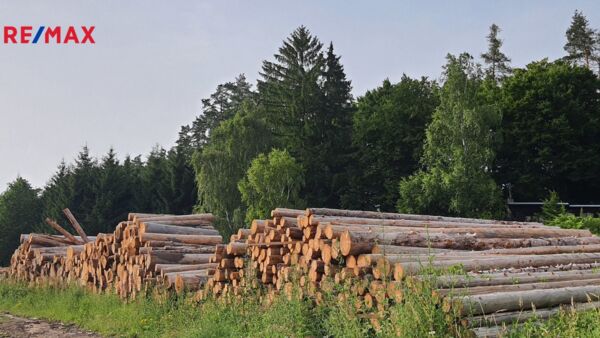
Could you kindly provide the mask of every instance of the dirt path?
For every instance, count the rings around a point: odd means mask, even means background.
[[[7,337],[14,338],[27,338],[31,337],[40,338],[60,338],[64,337],[75,338],[100,338],[101,336],[95,333],[81,329],[73,325],[68,325],[60,323],[55,323],[33,318],[25,318],[17,317],[7,313],[0,313],[0,337],[3,338]]]

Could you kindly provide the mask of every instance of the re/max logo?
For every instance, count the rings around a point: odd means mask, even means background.
[[[49,44],[96,44],[92,34],[96,26],[83,26],[79,27],[71,26],[66,27],[58,26],[51,27],[39,26],[35,31],[33,26],[3,26],[3,40],[4,44],[36,44],[40,43]]]

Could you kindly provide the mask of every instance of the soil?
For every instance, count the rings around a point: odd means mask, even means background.
[[[28,338],[32,337],[39,338],[60,338],[64,337],[75,338],[100,338],[101,336],[93,332],[81,329],[71,324],[64,324],[57,322],[50,322],[35,318],[25,318],[14,316],[8,313],[0,313],[0,338]]]

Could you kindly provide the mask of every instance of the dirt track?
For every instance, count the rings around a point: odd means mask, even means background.
[[[38,319],[32,318],[31,319],[18,317],[5,313],[0,313],[0,337],[22,338],[29,337],[60,338],[64,337],[77,338],[87,338],[91,337],[96,338],[100,338],[101,336],[92,332],[83,330],[73,325],[67,325],[60,323],[54,323]]]

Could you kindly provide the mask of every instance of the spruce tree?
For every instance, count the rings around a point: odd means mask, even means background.
[[[595,31],[590,27],[587,19],[581,11],[576,10],[572,18],[572,21],[570,26],[566,32],[567,43],[565,44],[564,49],[568,54],[567,59],[577,63],[585,65],[589,70],[590,66],[590,62],[598,57],[596,54],[598,46],[597,36]]]
[[[306,168],[306,185],[303,194],[310,205],[339,206],[339,182],[344,181],[345,161],[344,155],[349,152],[351,117],[351,86],[345,75],[343,68],[331,44],[325,57],[322,52],[323,44],[302,25],[286,39],[272,61],[264,61],[258,86],[260,103],[264,108],[267,120],[272,129],[278,143]]]
[[[28,181],[23,178],[19,177],[9,184],[7,190],[0,195],[0,266],[6,266],[10,261],[11,255],[19,244],[19,238],[20,234],[31,232],[35,226],[42,222],[42,204],[39,195],[39,190],[32,188]]]
[[[130,197],[128,190],[127,178],[123,168],[119,162],[115,151],[111,148],[102,160],[99,166],[99,171],[97,195],[96,202],[91,214],[97,227],[89,232],[111,232],[120,221],[127,218],[129,204],[128,198]],[[88,224],[82,224],[87,231]]]
[[[186,128],[183,127],[175,146],[168,152],[168,164],[169,182],[172,193],[172,199],[169,203],[169,212],[176,214],[185,214],[191,212],[196,202],[196,188],[194,171],[191,162],[193,152],[192,143],[192,139],[187,132]]]
[[[499,80],[512,72],[509,64],[511,60],[499,49],[502,47],[503,41],[498,38],[498,33],[502,30],[495,24],[490,25],[490,32],[487,37],[488,43],[488,52],[481,54],[481,57],[488,66],[487,70],[487,75],[494,80]]]
[[[63,159],[59,165],[55,174],[51,178],[44,188],[41,197],[43,203],[45,216],[55,219],[59,219],[63,215],[62,210],[66,207],[73,208],[72,202],[73,200],[73,174],[72,169]]]
[[[99,172],[97,161],[90,155],[88,146],[84,146],[82,150],[75,161],[75,165],[73,169],[72,180],[72,197],[71,204],[63,206],[62,208],[69,207],[74,214],[78,216],[79,221],[90,229],[93,236],[101,227],[93,217],[92,212],[95,206],[97,199]]]

